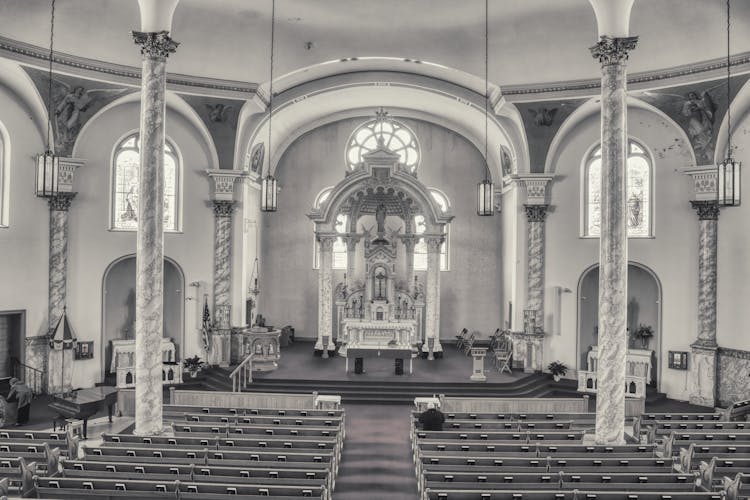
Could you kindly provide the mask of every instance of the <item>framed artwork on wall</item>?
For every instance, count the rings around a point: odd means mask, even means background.
[[[687,370],[688,366],[688,353],[683,351],[669,351],[668,365],[670,369]]]
[[[75,350],[75,360],[80,360],[93,359],[94,355],[93,341],[87,341],[83,342],[77,342]]]

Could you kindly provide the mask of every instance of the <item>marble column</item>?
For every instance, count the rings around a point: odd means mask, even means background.
[[[354,234],[348,234],[342,238],[347,246],[347,285],[354,282],[356,258],[356,248],[360,239],[360,235]]]
[[[209,356],[209,362],[226,368],[230,363],[230,342],[231,328],[230,324],[231,306],[231,256],[232,234],[232,216],[235,205],[235,201],[225,200],[213,200],[213,207],[215,218],[213,291],[214,307],[214,320],[215,328],[211,340],[211,350]]]
[[[627,341],[627,216],[626,175],[627,141],[626,63],[629,51],[636,47],[637,37],[617,37],[601,36],[599,42],[591,50],[591,54],[602,64],[601,96],[601,127],[602,149],[600,263],[599,288],[599,328],[598,338],[599,360],[597,374],[598,385],[596,407],[596,443],[613,445],[624,444],[625,396]]]
[[[414,292],[413,288],[414,284],[414,249],[418,239],[413,235],[405,235],[400,237],[405,249],[404,256],[405,254],[405,278],[408,290],[413,294]]]
[[[69,192],[61,193],[47,198],[50,211],[49,232],[49,250],[48,325],[48,334],[53,334],[52,330],[63,315],[66,304],[67,265],[68,249],[68,212],[73,199],[76,193]],[[46,386],[48,393],[53,394],[66,392],[72,390],[72,376],[73,354],[72,348],[64,350],[49,350],[45,368],[47,376]]]
[[[163,333],[163,240],[165,119],[166,107],[166,62],[168,55],[176,50],[177,43],[172,40],[167,31],[154,32],[133,32],[135,43],[140,46],[142,57],[142,73],[140,139],[139,204],[136,256],[136,317],[135,434],[144,435],[158,434],[162,432],[162,358],[161,345]]]
[[[332,318],[333,290],[332,259],[333,259],[333,245],[338,235],[325,235],[319,234],[316,236],[319,243],[318,300],[318,329],[317,340],[315,346],[315,351],[321,351],[324,358],[328,358],[328,351],[333,349],[332,331],[333,333]]]
[[[527,275],[527,293],[526,308],[535,311],[535,332],[544,332],[544,295],[545,273],[545,221],[548,205],[526,204],[525,208],[528,222],[527,245],[528,270]]]
[[[423,347],[423,352],[427,352],[429,361],[434,359],[434,352],[442,352],[439,336],[440,332],[440,249],[445,237],[441,235],[439,236],[431,236],[425,237],[427,248],[426,302],[426,327],[425,331],[426,341]]]
[[[691,345],[692,359],[690,365],[690,403],[703,406],[714,407],[717,399],[717,355],[718,347],[716,339],[717,299],[717,245],[718,221],[720,210],[717,201],[691,201],[692,207],[697,210],[699,222],[698,301],[698,339]]]

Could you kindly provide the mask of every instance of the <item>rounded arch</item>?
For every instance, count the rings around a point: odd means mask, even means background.
[[[563,123],[550,144],[545,161],[545,173],[555,173],[557,165],[557,159],[562,151],[568,137],[573,134],[581,123],[595,114],[599,114],[601,107],[599,98],[591,98],[576,109]],[[641,109],[656,114],[664,123],[668,123],[684,144],[690,145],[691,143],[684,129],[666,114],[654,106],[634,97],[628,97],[628,108]],[[696,160],[693,149],[688,147],[691,160],[694,166]],[[639,138],[638,141],[642,144],[647,146],[647,142]]]
[[[654,336],[648,347],[655,352],[652,358],[652,378],[658,390],[661,384],[662,362],[662,312],[663,290],[662,283],[655,271],[643,263],[630,260],[628,264],[628,327],[633,328],[642,324],[653,326]],[[586,369],[586,354],[596,334],[593,328],[598,326],[598,286],[599,262],[586,267],[578,278],[577,289],[576,367],[578,371]]]
[[[384,107],[394,118],[410,118],[440,125],[464,137],[484,155],[484,96],[464,87],[423,75],[386,72],[381,71],[331,76],[294,87],[274,97],[274,122],[272,138],[273,150],[264,161],[263,173],[270,167],[272,174],[285,150],[303,134],[327,124],[353,117],[370,118],[375,110]],[[501,146],[508,148],[519,163],[525,163],[525,146],[516,139],[520,133],[509,133],[508,128],[521,126],[504,111],[506,103],[501,99],[499,89],[491,93],[488,138],[488,162],[492,178],[497,181],[502,178]],[[268,113],[259,111],[251,115],[248,110],[245,122],[240,122],[239,142],[243,143],[244,170],[249,168],[252,148],[268,139]],[[431,110],[441,110],[439,115]]]
[[[8,59],[0,58],[0,82],[19,98],[21,106],[27,109],[32,120],[43,142],[46,138],[47,126],[47,109],[44,100],[29,75],[23,70],[19,64]]]
[[[730,104],[730,108],[732,119],[731,127],[733,135],[737,134],[738,128],[737,127],[750,111],[750,80],[748,80],[739,90]],[[728,113],[725,113],[722,119],[720,127],[717,136],[714,157],[714,164],[717,164],[724,160],[727,154],[729,125],[728,120]]]
[[[12,147],[9,133],[3,122],[0,119],[0,228],[9,226],[10,186],[11,147]]]
[[[100,352],[102,381],[109,371],[111,362],[111,352],[110,341],[127,337],[134,338],[135,314],[135,254],[126,254],[115,259],[106,267],[102,277],[102,334]],[[177,261],[170,257],[164,256],[164,337],[171,337],[177,348],[178,360],[184,343],[184,316],[185,276],[182,268]]]
[[[218,153],[212,137],[206,125],[196,112],[184,99],[174,92],[166,91],[166,102],[167,110],[170,110],[180,115],[196,130],[203,141],[207,149],[211,164],[206,167],[210,169],[216,169],[220,168],[218,157]],[[85,134],[87,129],[93,125],[99,117],[122,105],[140,102],[140,92],[133,92],[117,99],[102,108],[87,121],[81,129],[74,145],[72,155],[76,156],[81,139]]]

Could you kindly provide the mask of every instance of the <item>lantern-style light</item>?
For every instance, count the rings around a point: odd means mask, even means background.
[[[46,149],[44,153],[37,156],[36,167],[36,195],[42,197],[51,197],[57,195],[58,191],[59,171],[59,157],[54,153],[51,140],[53,97],[52,88],[53,84],[54,36],[55,0],[52,0],[51,5],[50,28],[50,44],[48,57],[49,61],[48,70],[47,130],[46,139]]]
[[[58,185],[59,181],[59,157],[49,150],[43,154],[37,156],[37,160],[36,167],[37,171],[36,180],[36,195],[42,197],[49,197],[57,195],[59,189]]]
[[[732,133],[731,110],[731,71],[730,48],[730,0],[726,0],[727,30],[727,53],[726,62],[727,72],[726,85],[728,105],[727,114],[727,156],[722,162],[718,164],[718,184],[717,188],[718,202],[719,206],[739,206],[741,199],[741,163],[731,157],[733,150],[731,142]]]
[[[494,184],[488,179],[486,179],[477,184],[477,214],[480,216],[490,216],[494,215],[494,202],[493,198],[494,192]]]
[[[261,210],[264,212],[275,212],[277,209],[277,181],[270,173],[262,179],[261,190]]]
[[[259,259],[256,257],[254,261],[253,268],[251,275],[251,287],[249,290],[250,294],[257,296],[260,292],[258,284],[259,274]]]
[[[484,34],[485,38],[485,107],[484,112],[485,116],[485,149],[485,175],[484,180],[477,184],[477,214],[480,216],[490,216],[494,215],[494,185],[490,179],[489,171],[488,142],[488,117],[489,95],[488,72],[488,10],[488,0],[485,0],[485,30]]]

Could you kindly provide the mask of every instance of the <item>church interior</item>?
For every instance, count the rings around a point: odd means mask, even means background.
[[[742,203],[742,168],[750,152],[750,1],[734,0],[264,0],[1,0],[0,16],[0,498],[269,498],[469,500],[525,499],[728,500],[750,498],[750,339],[743,315],[750,296],[750,239]]]

